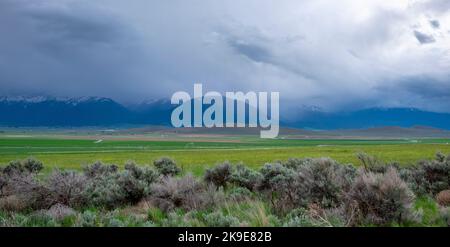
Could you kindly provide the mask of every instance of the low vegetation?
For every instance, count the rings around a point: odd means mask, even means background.
[[[139,165],[132,161],[127,162],[122,170],[116,165],[97,162],[87,166],[81,171],[62,170],[56,169],[48,174],[42,172],[44,165],[34,158],[11,162],[0,170],[0,226],[211,226],[215,227],[252,226],[320,227],[339,226],[450,226],[450,157],[438,152],[435,159],[419,161],[416,166],[402,167],[395,163],[386,163],[361,152],[357,156],[362,164],[358,167],[348,164],[342,164],[329,158],[297,159],[265,164],[259,169],[252,169],[242,164],[234,165],[226,162],[209,169],[201,176],[195,176],[182,170],[171,158],[160,158],[151,165]]]

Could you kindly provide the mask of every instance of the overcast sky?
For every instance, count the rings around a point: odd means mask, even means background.
[[[237,1],[175,0],[167,1],[129,0],[0,0],[0,95],[102,96],[110,97],[121,102],[136,102],[147,99],[166,97],[179,90],[193,91],[193,83],[203,83],[206,90],[231,91],[279,91],[281,100],[297,108],[314,106],[329,111],[379,106],[390,107],[415,107],[427,110],[450,112],[450,1],[446,0],[302,0],[247,0]]]

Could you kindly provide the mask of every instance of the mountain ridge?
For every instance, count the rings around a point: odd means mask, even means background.
[[[101,126],[126,124],[149,125],[161,125],[170,126],[170,117],[175,105],[171,105],[170,100],[164,99],[149,100],[133,106],[125,106],[109,98],[101,97],[57,97],[35,96],[31,97],[21,96],[7,97],[0,97],[0,125],[16,127],[55,126]],[[306,107],[299,118],[286,120],[281,115],[280,126],[287,127],[322,130],[341,129],[354,129],[375,128],[389,126],[407,127],[420,126],[450,130],[450,114],[425,111],[414,108],[369,108],[355,111],[339,112],[325,112],[315,107],[310,110]]]

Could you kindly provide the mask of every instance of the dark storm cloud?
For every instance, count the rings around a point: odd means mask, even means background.
[[[431,35],[428,35],[423,33],[416,30],[415,29],[414,34],[415,36],[418,41],[422,44],[427,44],[436,42],[435,38]]]
[[[102,20],[94,19],[89,16],[76,16],[54,11],[41,11],[29,13],[29,17],[36,22],[39,31],[48,33],[63,42],[71,42],[94,43],[100,42],[101,43],[109,43],[119,38],[122,31],[118,25],[110,20]]]
[[[88,46],[97,43],[112,43],[123,38],[131,34],[124,31],[125,27],[112,16],[106,15],[92,10],[88,10],[75,6],[70,9],[52,8],[47,8],[37,5],[21,5],[22,0],[15,2],[8,0],[1,3],[0,13],[4,16],[3,21],[3,27],[19,24],[12,33],[14,35],[25,35],[30,32],[29,38],[33,38],[28,42],[32,44],[37,40],[42,42],[49,41],[65,44],[76,44]]]
[[[122,87],[129,80],[137,80],[130,70],[135,66],[142,66],[137,55],[143,53],[129,40],[135,37],[133,30],[120,22],[119,18],[95,9],[75,4],[67,7],[40,5],[38,1],[30,5],[26,0],[11,1],[7,0],[1,2],[0,13],[0,29],[5,35],[0,42],[0,84],[3,94],[45,94],[67,96],[97,95],[102,96],[119,97],[129,89]]]
[[[133,101],[170,96],[173,92],[181,90],[190,91],[194,82],[203,83],[208,90],[225,91],[279,91],[283,101],[295,105],[313,105],[328,110],[350,107],[385,104],[400,105],[429,106],[425,98],[433,99],[434,106],[450,108],[450,103],[438,102],[440,89],[449,91],[450,79],[448,67],[450,35],[442,30],[449,30],[449,0],[425,0],[418,2],[403,0],[393,1],[351,0],[334,1],[326,0],[283,0],[275,5],[269,0],[224,1],[178,0],[169,1],[75,0],[0,0],[0,94],[43,94],[59,96],[105,96],[121,101]],[[441,78],[430,84],[427,80],[417,80],[422,76],[426,78]]]
[[[375,88],[377,97],[384,98],[385,101],[383,106],[407,106],[416,107],[420,104],[420,108],[433,111],[448,112],[449,105],[446,103],[450,101],[450,78],[435,78],[423,75],[415,76],[402,78],[385,85]]]
[[[440,22],[437,20],[430,20],[430,24],[433,28],[438,29],[440,28]]]
[[[247,43],[237,40],[230,40],[229,43],[231,47],[235,49],[238,53],[243,55],[256,62],[272,63],[272,58],[269,51],[257,45]]]
[[[24,17],[29,19],[35,28],[36,36],[35,42],[33,42],[37,49],[46,55],[57,58],[75,61],[78,59],[85,60],[85,53],[82,51],[89,51],[93,54],[105,48],[105,46],[121,46],[127,36],[132,34],[126,30],[123,26],[114,19],[108,16],[97,16],[92,14],[74,13],[70,12],[66,13],[59,10],[36,10],[24,12]],[[107,58],[107,54],[104,54]],[[71,57],[71,59],[66,58]]]
[[[400,89],[404,90],[407,92],[414,94],[419,95],[430,100],[442,98],[450,98],[450,83],[449,85],[450,78],[447,78],[447,80],[437,80],[433,78],[425,77],[419,77],[415,78],[407,78],[403,80],[398,83]]]

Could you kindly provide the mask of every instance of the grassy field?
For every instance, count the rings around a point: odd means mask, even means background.
[[[116,164],[121,166],[128,160],[133,160],[140,164],[150,164],[159,157],[166,156],[173,158],[186,171],[190,171],[196,174],[202,173],[206,168],[214,165],[219,162],[228,161],[235,163],[242,162],[247,165],[256,168],[265,163],[280,160],[285,160],[292,157],[329,157],[341,162],[359,165],[355,154],[362,151],[375,156],[387,162],[396,161],[404,165],[412,164],[421,159],[433,157],[438,150],[450,154],[449,139],[426,139],[408,140],[404,139],[386,140],[310,139],[311,140],[287,139],[266,140],[252,137],[200,137],[163,139],[135,140],[129,137],[110,137],[106,139],[93,138],[86,136],[10,136],[2,135],[0,139],[0,164],[5,164],[12,160],[25,158],[32,156],[44,162],[48,171],[55,167],[63,169],[79,169],[85,165],[97,161]]]
[[[340,226],[449,226],[450,212],[439,204],[437,193],[447,188],[448,169],[441,168],[449,165],[445,158],[426,163],[437,170],[439,180],[433,182],[424,176],[424,180],[409,179],[426,174],[422,165],[414,169],[390,168],[383,173],[371,171],[370,167],[363,173],[344,167],[342,163],[360,165],[356,157],[357,152],[364,152],[388,162],[398,162],[405,167],[423,159],[432,159],[438,151],[450,154],[449,139],[390,139],[367,140],[359,139],[291,139],[287,136],[274,140],[266,140],[248,136],[176,136],[165,137],[154,135],[125,136],[40,134],[36,135],[9,135],[0,135],[0,165],[6,165],[9,161],[33,157],[44,162],[44,170],[34,174],[16,167],[16,174],[5,169],[1,175],[7,186],[3,186],[0,198],[0,226],[184,226]],[[78,170],[96,161],[123,166],[126,161],[133,160],[142,165],[149,164],[164,155],[174,159],[184,172],[163,178],[163,171],[172,171],[172,161],[148,170],[131,165],[125,170],[108,173],[97,167],[90,172],[68,173],[61,171],[50,172],[53,168]],[[292,168],[285,166],[268,166],[258,171],[244,170],[239,172],[237,167],[219,166],[206,174],[205,169],[224,161],[235,163],[241,162],[256,170],[266,163],[296,157],[329,157],[339,162],[325,162],[317,160]],[[22,161],[18,167],[38,167],[32,162]],[[354,217],[355,205],[359,207],[359,216]],[[325,210],[319,211],[309,205],[317,205]],[[222,177],[229,176],[224,185]],[[376,219],[372,213],[363,212],[377,212]],[[276,169],[284,171],[277,175]],[[366,211],[361,208],[372,207]]]

